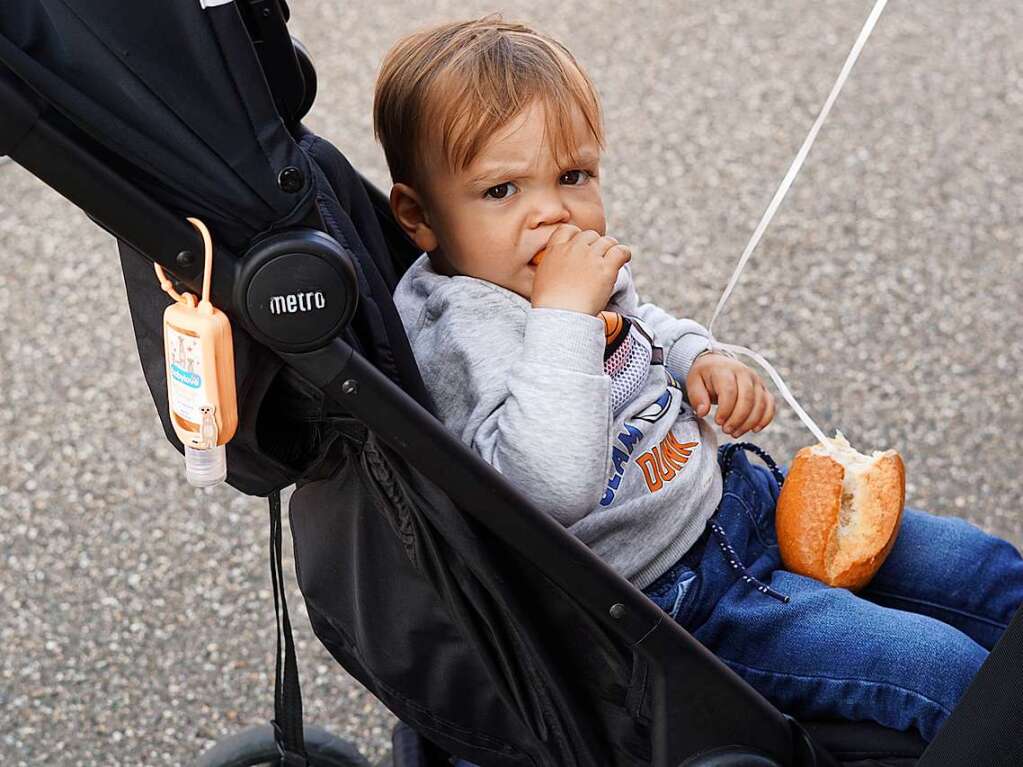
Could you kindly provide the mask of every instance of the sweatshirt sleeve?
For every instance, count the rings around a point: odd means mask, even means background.
[[[609,304],[609,308],[629,316],[636,317],[652,332],[655,344],[665,349],[665,365],[684,382],[696,357],[709,347],[712,337],[705,327],[693,320],[676,318],[653,303],[640,304],[629,267],[627,263],[620,271]]]
[[[603,373],[604,323],[597,317],[571,311],[531,308],[525,301],[515,302],[506,293],[464,282],[431,299],[422,329],[416,334],[415,352],[445,424],[459,432],[464,441],[562,525],[570,526],[599,506],[610,465],[610,378]]]

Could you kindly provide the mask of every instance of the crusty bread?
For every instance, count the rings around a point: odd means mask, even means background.
[[[905,474],[902,459],[896,451],[875,452],[870,458],[855,451],[840,433],[826,446],[821,444],[801,449],[793,461],[779,496],[776,513],[776,529],[781,555],[786,568],[836,587],[859,590],[869,582],[889,554],[897,536],[905,499]]]

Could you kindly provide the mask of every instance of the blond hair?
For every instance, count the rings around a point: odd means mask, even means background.
[[[376,84],[374,103],[374,132],[383,147],[393,182],[415,183],[430,149],[439,150],[439,157],[451,172],[467,169],[492,134],[538,99],[545,106],[547,135],[552,138],[555,158],[574,158],[576,148],[573,115],[577,107],[599,147],[603,148],[602,116],[596,90],[586,74],[565,46],[519,23],[503,21],[499,16],[491,15],[479,19],[445,24],[408,35],[397,42],[384,58]]]

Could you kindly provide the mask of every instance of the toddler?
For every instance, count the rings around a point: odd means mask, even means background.
[[[1023,561],[1014,547],[964,522],[906,509],[897,543],[873,582],[859,596],[780,569],[773,510],[783,476],[765,453],[746,443],[718,447],[714,429],[703,419],[716,404],[716,423],[731,437],[762,430],[773,419],[775,403],[759,376],[736,359],[709,350],[711,339],[705,327],[639,300],[630,274],[630,249],[607,234],[599,165],[604,142],[600,105],[591,81],[565,47],[525,26],[488,17],[425,30],[399,41],[385,58],[377,82],[373,118],[394,182],[389,201],[397,222],[424,253],[405,274],[393,295],[419,366],[445,425],[782,710],[801,718],[869,719],[899,730],[914,727],[929,741],[950,712],[1023,599]],[[746,450],[760,454],[769,468],[748,462]]]

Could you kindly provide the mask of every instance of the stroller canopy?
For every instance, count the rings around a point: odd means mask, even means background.
[[[198,2],[123,3],[116,0],[41,0],[0,3],[0,60],[71,121],[122,161],[118,170],[173,210],[202,218],[226,243],[239,247],[271,224],[283,220],[307,202],[310,189],[308,164],[279,117],[269,93],[250,40],[233,4],[203,10]],[[283,190],[278,177],[287,168],[296,168],[306,183]]]

